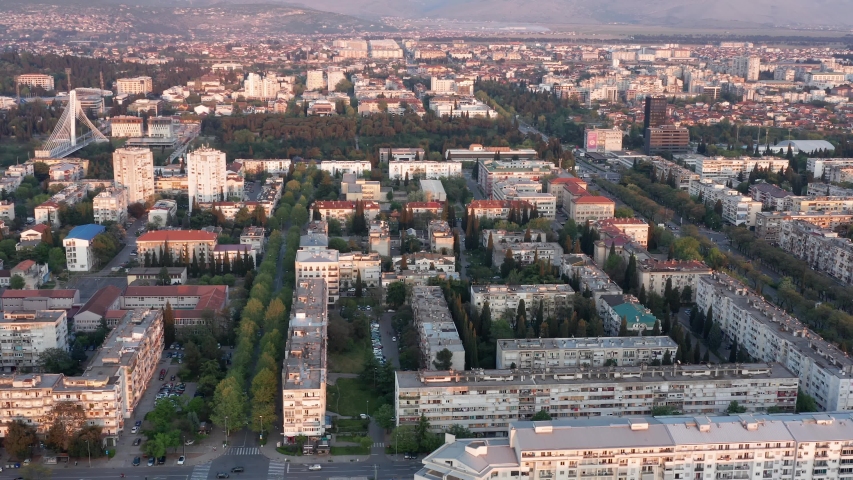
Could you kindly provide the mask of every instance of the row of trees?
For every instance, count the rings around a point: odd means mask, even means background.
[[[244,276],[249,272],[254,270],[255,264],[254,259],[246,250],[241,254],[237,253],[232,260],[230,255],[212,256],[208,259],[202,254],[199,259],[194,250],[191,254],[185,249],[175,258],[167,240],[157,253],[151,249],[143,254],[143,263],[146,268],[167,267],[187,267],[189,275],[194,278],[208,274],[214,276],[231,274]]]

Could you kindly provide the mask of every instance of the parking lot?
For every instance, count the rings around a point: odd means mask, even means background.
[[[370,306],[360,307],[359,308],[371,313],[370,327],[371,341],[374,356],[382,366],[389,361],[388,355],[393,351],[393,357],[396,358],[396,338],[392,335],[389,337],[380,324],[377,316],[371,315],[379,312],[372,312]],[[392,340],[389,343],[389,338]],[[392,359],[392,364],[394,363]]]

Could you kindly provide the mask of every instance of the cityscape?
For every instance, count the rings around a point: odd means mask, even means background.
[[[196,1],[78,4],[18,1],[0,5],[0,480],[134,479],[487,480],[527,477],[539,480],[853,480],[853,43],[853,9],[842,0],[827,0],[818,6],[760,0],[748,4],[607,0],[481,1]]]

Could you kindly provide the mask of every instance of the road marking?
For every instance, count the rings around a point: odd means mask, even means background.
[[[380,442],[373,444],[373,447],[378,447],[376,448],[384,447],[385,445],[384,443]]]
[[[227,455],[235,455],[239,456],[252,455],[260,455],[260,450],[256,446],[255,448],[249,447],[233,447],[228,450]]]
[[[273,462],[271,461],[269,465],[268,474],[268,480],[283,480],[285,475],[285,464],[278,462]]]
[[[209,471],[210,471],[212,465],[209,463],[201,465],[194,466],[190,479],[191,480],[207,480]]]

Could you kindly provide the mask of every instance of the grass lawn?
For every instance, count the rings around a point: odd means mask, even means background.
[[[331,455],[370,455],[370,449],[359,446],[332,446],[331,449]]]
[[[352,419],[335,419],[334,423],[338,433],[353,432],[360,432],[367,431],[369,423],[367,420],[362,420],[359,418],[354,418]]]
[[[334,386],[328,386],[327,393],[328,397],[327,402],[327,409],[340,415],[345,416],[357,417],[360,413],[367,413],[368,401],[370,412],[374,411],[385,402],[376,395],[376,392],[371,385],[364,385],[359,379],[339,378]]]
[[[360,344],[356,344],[354,348],[349,352],[338,354],[329,354],[328,358],[329,364],[329,373],[358,373],[362,372],[365,355],[370,354],[367,342],[363,342]]]

